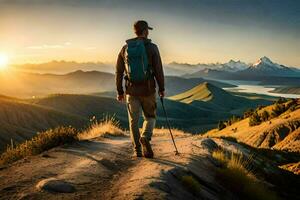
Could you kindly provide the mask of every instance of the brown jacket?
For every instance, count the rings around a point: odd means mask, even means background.
[[[129,94],[133,96],[147,96],[152,94],[156,92],[156,86],[155,79],[157,83],[159,88],[159,91],[163,91],[165,90],[164,85],[164,74],[161,59],[158,48],[155,44],[152,43],[150,39],[142,38],[132,38],[134,39],[129,39],[132,40],[143,39],[144,41],[148,56],[148,60],[150,65],[153,72],[154,77],[144,83],[140,84],[134,84],[125,79],[125,84],[126,94]],[[124,63],[125,58],[124,56],[127,45],[124,45],[120,52],[118,56],[116,67],[116,85],[119,96],[120,95],[124,94],[123,85],[123,81],[125,73],[126,75],[125,61]]]

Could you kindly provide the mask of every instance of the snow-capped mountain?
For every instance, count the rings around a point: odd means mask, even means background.
[[[271,61],[268,57],[264,56],[265,57],[260,58],[257,62],[253,64],[249,67],[241,72],[243,74],[261,76],[299,76],[298,72],[292,68],[287,67],[283,65],[278,64]]]
[[[248,68],[250,66],[245,63],[240,61],[241,60],[237,61],[231,60],[229,62],[222,64],[220,69],[224,71],[233,72],[235,72],[243,70]]]
[[[192,64],[182,63],[172,62],[165,66],[166,72],[166,74],[171,75],[180,75],[178,76],[184,75],[191,74],[199,72],[200,73],[205,72],[207,75],[211,72],[217,72],[215,73],[224,72],[235,72],[243,70],[249,67],[246,63],[239,61],[230,60],[229,62],[225,63],[210,63],[206,64],[204,63]]]
[[[278,63],[274,63],[267,57],[265,56],[261,58],[255,63],[251,66],[253,68],[263,70],[267,70],[280,69],[289,68],[282,65],[276,64]]]
[[[239,77],[242,79],[246,79],[248,80],[260,76],[292,77],[300,77],[300,70],[297,68],[289,67],[276,63],[272,61],[268,57],[264,56],[256,62],[252,64],[247,64],[243,62],[239,61],[230,60],[229,62],[225,63],[195,64],[177,63],[173,62],[166,66],[167,72],[172,71],[172,75],[182,76],[187,77],[205,77],[218,78],[231,79],[229,78],[235,79]],[[170,75],[171,73],[167,74]]]

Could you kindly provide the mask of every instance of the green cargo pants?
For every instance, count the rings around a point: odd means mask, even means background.
[[[149,96],[136,96],[126,95],[126,100],[128,113],[129,123],[130,135],[134,148],[136,152],[140,152],[141,150],[141,145],[139,141],[140,137],[144,137],[150,140],[152,136],[154,127],[155,127],[156,117],[156,108],[157,106],[156,101],[156,97],[155,93]],[[140,134],[139,127],[139,120],[141,113],[141,111],[143,111],[143,115],[144,121],[143,123],[142,134]]]

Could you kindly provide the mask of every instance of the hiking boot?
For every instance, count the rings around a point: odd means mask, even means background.
[[[143,156],[147,158],[153,158],[153,151],[151,147],[151,145],[148,139],[144,137],[142,137],[140,138],[140,142],[142,146],[142,148]]]

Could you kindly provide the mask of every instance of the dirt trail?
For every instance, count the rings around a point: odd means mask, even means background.
[[[106,138],[83,141],[53,149],[43,154],[19,161],[15,163],[11,166],[0,170],[0,199],[115,199],[219,199],[218,193],[225,191],[214,179],[213,170],[209,170],[213,167],[213,163],[208,157],[209,151],[201,144],[201,140],[195,138],[191,136],[185,136],[181,137],[176,140],[181,156],[174,156],[173,147],[169,137],[165,136],[158,137],[154,137],[152,142],[155,154],[155,159],[136,158],[132,156],[131,144],[130,139],[126,137]],[[36,186],[40,181],[49,179],[50,177],[58,180],[62,180],[72,185],[77,190],[72,193],[53,193],[38,189]],[[183,176],[190,176],[195,178],[201,185],[201,190],[195,192],[190,190],[181,180]]]

